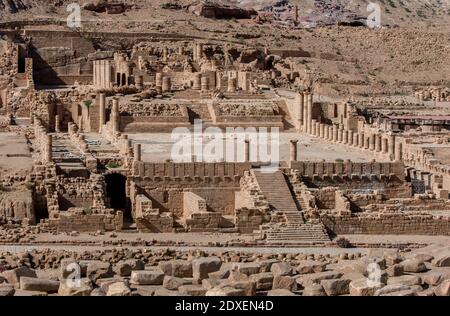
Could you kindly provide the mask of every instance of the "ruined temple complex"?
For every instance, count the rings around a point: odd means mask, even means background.
[[[285,48],[274,45],[250,45],[241,40],[233,42],[179,33],[145,31],[141,32],[74,31],[61,27],[28,26],[0,29],[0,178],[0,206],[1,244],[78,243],[87,244],[90,237],[106,245],[170,245],[207,246],[201,238],[212,238],[208,245],[264,248],[331,247],[363,246],[371,243],[360,236],[450,236],[450,87],[444,84],[421,85],[401,94],[364,96],[356,93],[329,96],[323,87],[324,81],[315,71],[302,67],[306,58],[324,58],[296,46]],[[227,289],[205,284],[212,273],[219,273],[221,263],[210,257],[193,260],[186,275],[159,262],[163,274],[153,275],[150,283],[140,280],[150,277],[132,271],[131,281],[142,285],[163,285],[164,274],[181,283],[174,288],[165,286],[162,296],[178,290],[185,295],[209,294],[230,295],[236,290],[238,295],[254,295],[258,292],[283,289],[292,294],[303,286],[305,295],[367,294],[357,282],[346,282],[347,290],[336,294],[329,284],[304,279],[288,280],[307,268],[325,274],[325,264],[307,265],[293,273],[281,263],[272,262],[263,268],[242,263],[242,270],[235,267],[224,277],[244,283],[242,274],[256,282],[255,290],[229,285]],[[260,152],[262,130],[270,135],[264,145],[276,139],[276,160],[263,159]],[[410,246],[427,244],[414,239],[408,242],[387,240],[370,244],[373,248]],[[181,154],[174,158],[175,131],[184,131],[187,140],[193,139]],[[224,151],[222,156],[205,152],[211,139],[215,139]],[[177,278],[190,278],[193,270],[197,288],[191,288]],[[258,272],[274,275],[254,277],[253,267]],[[205,271],[198,260],[210,260]],[[197,132],[207,136],[195,144]],[[367,292],[372,295],[383,287],[373,287]],[[402,260],[387,260],[389,268]],[[24,290],[20,276],[15,287]],[[446,267],[450,261],[445,260],[435,265]],[[341,280],[341,274],[323,278]],[[124,238],[120,243],[110,242],[118,237]],[[306,256],[301,260],[324,260]],[[389,276],[401,278],[400,274],[393,272]],[[231,139],[233,151],[226,142]],[[221,135],[209,135],[210,130]]]

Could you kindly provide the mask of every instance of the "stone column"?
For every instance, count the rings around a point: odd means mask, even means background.
[[[395,135],[391,134],[388,137],[388,154],[391,160],[395,159]]]
[[[360,148],[364,148],[364,133],[360,132],[359,135],[359,142],[358,140],[359,146]]]
[[[297,149],[298,140],[291,140],[290,143],[290,161],[297,161],[298,154]]]
[[[164,47],[163,50],[163,62],[167,62],[168,60],[168,53],[169,55],[167,47]]]
[[[384,137],[382,137],[382,152],[383,154],[387,154],[388,152],[388,139]]]
[[[402,142],[399,140],[398,139],[395,143],[395,161],[401,161],[403,157],[402,148]]]
[[[250,162],[250,142],[249,140],[245,140],[244,147],[245,162]]]
[[[115,133],[119,132],[119,103],[118,99],[113,99],[111,114],[111,128],[113,133]]]
[[[333,142],[337,142],[338,140],[339,135],[338,137],[338,135],[339,133],[337,125],[333,125],[333,133],[332,140]]]
[[[306,133],[307,133],[308,119],[308,105],[307,94],[308,93],[304,92],[302,93],[301,93],[303,101],[303,122],[302,131]]]
[[[353,132],[353,145],[354,147],[358,147],[359,145],[359,134],[357,132]]]
[[[375,134],[371,133],[373,134],[370,134],[369,144],[369,148],[372,152],[373,151],[375,150]]]
[[[143,88],[143,76],[141,75],[139,75],[135,77],[135,86],[138,90],[142,90]]]
[[[161,73],[156,73],[155,80],[155,84],[157,92],[160,93],[162,92],[163,74]]]
[[[364,149],[367,149],[367,151],[370,147],[370,143],[369,145],[370,140],[370,136],[365,135],[364,140]]]
[[[48,134],[47,133],[46,138],[44,154],[44,160],[46,163],[50,163],[53,161],[52,152],[52,135]]]
[[[308,118],[308,122],[307,129],[309,134],[311,134],[312,124],[312,114],[313,102],[312,104],[313,95],[310,93],[308,93],[306,97],[307,97],[307,107],[308,115],[307,113]]]
[[[382,138],[380,134],[376,134],[375,137],[375,151],[377,152],[381,152],[382,142]]]
[[[205,76],[201,78],[201,90],[202,92],[206,92],[209,91],[209,77]]]
[[[328,134],[327,139],[330,141],[334,140],[333,139],[334,132],[333,132],[334,130],[332,125],[328,125],[327,128],[328,126],[327,130],[328,128]]]
[[[103,127],[105,123],[105,113],[106,101],[106,97],[104,93],[101,93],[99,96],[99,132],[101,132]]]
[[[171,78],[167,76],[165,76],[164,78],[163,76],[162,83],[162,92],[171,92]]]
[[[236,79],[234,78],[228,78],[228,86],[227,91],[231,93],[237,92],[236,91]]]
[[[203,45],[202,43],[198,43],[196,47],[196,51],[197,61],[203,58]]]
[[[294,106],[297,111],[297,119],[299,122],[300,130],[302,127],[303,123],[303,119],[304,105],[303,94],[301,93],[297,93],[296,95],[296,99],[295,106]]]
[[[320,123],[320,130],[319,137],[323,139],[324,137],[325,139],[325,125],[324,123]]]
[[[134,144],[133,149],[133,160],[136,162],[140,162],[142,159],[141,154],[141,144]]]
[[[316,120],[315,127],[315,135],[318,137],[320,137],[320,123],[317,121]]]
[[[343,129],[341,124],[338,128],[338,140],[336,140],[340,143],[344,142],[343,141]]]
[[[348,132],[349,131],[345,130],[343,132],[343,141],[341,141],[345,144],[349,143],[348,142]]]
[[[55,115],[55,132],[59,133],[60,131],[60,117],[59,115]]]
[[[353,132],[352,130],[348,130],[348,144],[349,146],[353,146],[353,142],[354,138]]]
[[[311,119],[311,124],[310,133],[311,135],[316,136],[316,122],[317,122],[314,118],[312,121]]]
[[[195,90],[201,90],[201,84],[202,74],[200,73],[195,73],[194,76],[192,89]]]

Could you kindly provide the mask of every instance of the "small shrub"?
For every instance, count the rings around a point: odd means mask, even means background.
[[[92,214],[92,210],[91,207],[85,207],[83,213],[84,211],[84,215],[90,215]]]
[[[85,102],[84,100],[84,104],[88,109],[92,104],[92,100],[86,100]]]
[[[334,161],[337,163],[342,163],[345,161],[343,159],[339,158],[338,158]]]
[[[347,238],[343,237],[338,237],[340,238],[337,238],[335,242],[336,242],[337,246],[340,248],[349,248],[351,247],[351,243],[350,242]]]
[[[28,190],[30,190],[34,189],[35,185],[35,184],[31,182],[27,182],[25,185]]]
[[[120,167],[120,165],[118,163],[111,161],[107,164],[108,169],[109,168],[110,168],[114,169]]]

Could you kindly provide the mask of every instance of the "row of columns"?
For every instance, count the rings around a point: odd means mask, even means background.
[[[311,120],[308,129],[308,133],[313,136],[321,138],[334,143],[339,143],[388,155],[391,160],[397,161],[402,160],[403,145],[401,141],[396,139],[395,135],[391,134],[385,136],[378,133],[372,133],[356,132],[352,130],[346,130],[343,124],[338,124],[328,125],[324,123],[321,123],[315,120]]]
[[[296,96],[296,105],[295,107],[297,110],[296,116],[299,123],[300,130],[307,133],[311,134],[313,127],[313,93],[307,92],[299,92]]]

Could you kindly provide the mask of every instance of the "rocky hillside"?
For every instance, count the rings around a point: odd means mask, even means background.
[[[193,8],[206,3],[210,6],[216,7],[224,12],[230,7],[236,9],[228,12],[238,12],[238,9],[251,10],[255,9],[264,21],[269,23],[278,22],[287,23],[295,18],[296,7],[298,10],[298,18],[305,26],[326,25],[364,19],[371,13],[367,11],[368,0],[208,0],[207,2],[199,0],[113,0],[80,0],[76,2],[88,8],[102,7],[111,3],[122,3],[132,10],[131,16],[140,14],[145,17],[146,10],[150,9],[161,17],[170,16],[170,11],[182,11],[185,18],[195,19]],[[450,0],[376,0],[372,1],[381,6],[381,20],[384,25],[415,25],[419,23],[440,24],[450,24]],[[73,2],[72,0],[0,0],[0,11],[5,20],[21,19],[25,14],[58,16],[66,16],[66,5]],[[233,19],[233,13],[228,17]],[[227,18],[226,14],[220,18]]]

